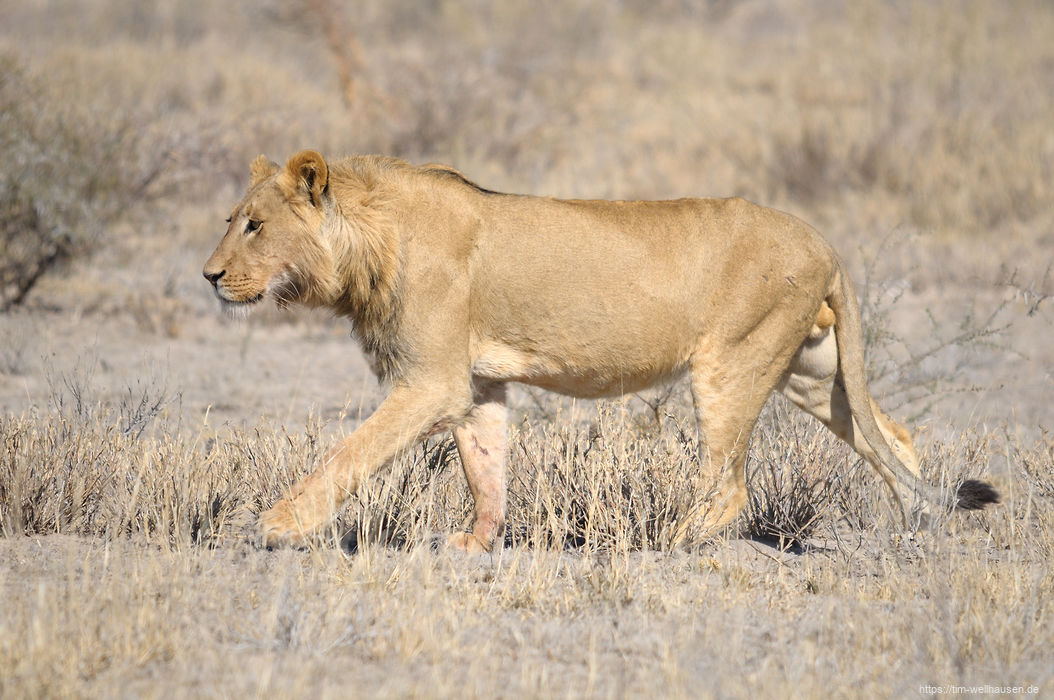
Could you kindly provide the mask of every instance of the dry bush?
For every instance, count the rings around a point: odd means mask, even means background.
[[[246,535],[242,528],[253,521],[253,514],[278,497],[288,478],[282,469],[316,462],[320,457],[309,436],[293,437],[282,432],[237,433],[228,438],[185,441],[164,433],[142,436],[135,422],[115,418],[111,413],[92,413],[89,421],[67,414],[43,424],[31,418],[0,417],[5,449],[0,487],[0,518],[5,536],[20,534],[70,534],[111,538],[134,536],[181,546]],[[150,405],[132,408],[149,411]]]
[[[612,551],[666,549],[678,525],[686,518],[703,491],[697,469],[695,440],[688,438],[682,428],[670,421],[667,428],[643,432],[626,423],[626,415],[604,404],[587,427],[559,423],[525,427],[513,448],[510,488],[510,511],[516,513],[507,530],[507,543],[549,547]]]
[[[870,468],[833,434],[782,400],[771,400],[756,426],[747,465],[748,500],[743,526],[750,536],[773,542],[783,549],[805,545],[817,533],[831,527],[844,518],[852,522],[856,530],[872,526],[876,521],[873,500],[867,496],[886,486],[869,474]]]
[[[1054,438],[1048,434],[1044,434],[1043,440],[1030,447],[1023,447],[1017,440],[1007,439],[1008,444],[1012,446],[1013,462],[1020,465],[1024,475],[1026,486],[1042,497],[1054,499]]]
[[[119,220],[129,220],[174,185],[173,172],[178,137],[157,132],[150,118],[127,105],[118,106],[90,94],[90,85],[63,83],[63,70],[71,67],[61,62],[47,70],[48,81],[25,68],[14,56],[2,55],[0,61],[0,159],[6,164],[0,178],[0,261],[0,312],[20,303],[44,273],[62,263],[94,251],[108,226]]]
[[[372,480],[363,486],[343,517],[339,518],[331,529],[346,550],[356,553],[363,546],[378,544],[401,548],[430,542],[439,530],[451,530],[464,524],[471,511],[472,503],[459,468],[452,438],[427,442],[415,449],[412,455],[396,462],[384,478]]]
[[[315,428],[299,437],[274,428],[180,437],[164,416],[137,438],[122,419],[101,414],[84,393],[80,404],[68,397],[63,420],[30,416],[0,420],[0,510],[4,522],[5,595],[0,628],[0,691],[17,695],[111,694],[165,685],[174,696],[200,694],[202,686],[244,695],[278,687],[297,696],[346,692],[346,679],[331,668],[357,665],[356,688],[372,694],[465,694],[465,686],[490,695],[506,691],[655,691],[656,684],[689,692],[704,674],[713,687],[783,692],[788,674],[819,694],[814,669],[825,668],[825,684],[857,681],[855,668],[868,668],[867,687],[883,692],[969,679],[1049,684],[1049,615],[1042,603],[1051,593],[1052,461],[1050,446],[1025,447],[1013,439],[974,435],[922,455],[932,469],[976,474],[1004,449],[1027,465],[1027,478],[1013,465],[1004,506],[990,514],[965,516],[939,534],[922,537],[922,549],[890,546],[868,529],[829,536],[826,544],[796,555],[768,554],[725,541],[697,552],[633,553],[634,545],[649,536],[632,495],[621,490],[645,471],[634,464],[607,464],[625,445],[646,445],[657,461],[647,476],[661,489],[677,483],[679,436],[664,455],[620,412],[602,408],[593,433],[548,429],[514,436],[514,447],[553,473],[530,475],[531,461],[514,457],[510,521],[531,535],[485,561],[457,559],[420,546],[467,515],[468,497],[447,442],[430,444],[369,486],[369,512],[397,537],[377,543],[366,525],[358,556],[346,557],[323,548],[267,553],[233,545],[255,513],[321,456]],[[798,458],[811,470],[814,446],[805,432],[776,441],[763,423],[753,454],[760,465]],[[572,483],[561,473],[570,454],[587,450],[583,476]],[[744,676],[736,670],[757,658],[787,671]],[[20,532],[89,536],[23,539]],[[511,662],[531,673],[501,675]],[[628,666],[643,668],[640,676],[620,674]],[[354,504],[344,518],[361,517]]]
[[[933,305],[922,310],[924,328],[913,328],[911,338],[893,329],[897,318],[918,318],[921,314],[906,307],[910,294],[903,277],[919,271],[920,264],[916,261],[912,268],[895,275],[884,261],[895,255],[898,249],[910,248],[914,242],[911,237],[896,232],[881,238],[870,251],[861,254],[863,270],[857,290],[860,306],[863,338],[866,349],[868,381],[872,391],[887,412],[904,412],[909,423],[931,417],[938,406],[972,391],[978,392],[969,379],[997,353],[1016,353],[1009,332],[1013,323],[1010,300],[1006,297],[985,307],[976,303],[959,313],[954,323],[950,323],[945,310]]]

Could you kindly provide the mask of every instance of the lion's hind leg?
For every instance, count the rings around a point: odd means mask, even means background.
[[[505,385],[495,384],[477,392],[474,407],[464,422],[453,429],[454,439],[475,504],[475,512],[472,532],[455,533],[447,540],[450,546],[470,552],[480,553],[491,550],[496,543],[500,547],[505,528],[506,502],[505,471],[506,427]]]
[[[836,435],[851,446],[881,475],[902,508],[907,508],[894,474],[883,464],[855,424],[844,387],[838,377],[839,370],[836,333],[833,328],[824,328],[819,334],[814,331],[798,350],[778,387],[792,403],[820,420]],[[881,411],[873,399],[869,397],[870,405],[884,439],[889,443],[898,459],[917,477],[920,473],[913,443],[909,432]]]
[[[670,544],[675,547],[693,533],[711,534],[730,523],[742,512],[748,501],[745,474],[745,460],[752,432],[761,410],[787,365],[794,348],[787,347],[777,328],[766,338],[767,327],[758,328],[750,348],[734,345],[715,352],[708,352],[704,344],[693,356],[690,369],[690,381],[700,440],[700,459],[703,476],[710,488],[706,498],[700,500],[679,524]],[[751,358],[746,366],[742,358]]]

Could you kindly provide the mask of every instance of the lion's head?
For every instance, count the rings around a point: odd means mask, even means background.
[[[303,151],[293,156],[283,168],[261,155],[251,165],[248,193],[231,213],[226,234],[204,266],[203,275],[213,286],[223,308],[229,312],[237,313],[270,296],[281,306],[293,301],[313,306],[329,303],[333,258],[323,230],[329,201],[329,172],[325,160],[316,151]]]

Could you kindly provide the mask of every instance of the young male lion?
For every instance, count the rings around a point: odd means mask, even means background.
[[[505,385],[516,381],[579,397],[614,396],[688,373],[701,442],[700,465],[714,485],[707,507],[698,509],[700,530],[709,532],[733,520],[747,501],[743,462],[751,432],[766,399],[775,388],[846,441],[880,473],[903,508],[908,494],[939,505],[943,494],[920,479],[910,435],[878,409],[867,390],[858,306],[843,263],[821,235],[795,217],[738,199],[687,199],[657,202],[568,201],[490,192],[443,165],[416,167],[394,159],[362,156],[328,164],[318,152],[303,150],[281,167],[261,156],[252,163],[249,191],[231,214],[226,235],[203,268],[224,308],[241,309],[271,295],[277,302],[329,308],[350,320],[376,374],[391,383],[390,396],[353,434],[329,452],[325,462],[258,518],[263,544],[300,543],[326,523],[364,480],[424,437],[451,429],[476,506],[472,532],[451,535],[452,546],[482,552],[501,542],[505,519]],[[951,498],[957,508],[972,509],[998,502],[998,494],[985,482],[962,483]],[[678,538],[687,532],[694,516],[680,525]]]

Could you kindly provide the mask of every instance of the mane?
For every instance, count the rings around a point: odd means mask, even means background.
[[[322,233],[328,241],[335,264],[329,286],[333,301],[328,305],[337,314],[351,319],[354,333],[370,359],[373,371],[382,379],[391,379],[398,376],[409,349],[400,337],[402,270],[400,262],[399,235],[393,220],[391,206],[394,194],[384,183],[383,171],[407,165],[396,159],[377,157],[358,157],[335,163],[330,172],[330,186],[335,204]]]
[[[331,275],[319,281],[333,312],[352,320],[354,333],[370,359],[374,371],[381,379],[392,379],[398,376],[410,349],[400,337],[402,274],[399,232],[396,228],[395,201],[401,196],[406,182],[418,178],[465,188],[482,195],[500,194],[479,186],[453,168],[436,164],[416,166],[399,159],[381,156],[356,156],[331,164],[328,183],[334,203],[322,232],[332,258]]]
[[[498,195],[502,193],[487,189],[482,187],[466,177],[459,171],[449,166],[438,164],[429,164],[416,168],[420,173],[443,180],[455,181],[474,190],[479,193],[487,195]]]

